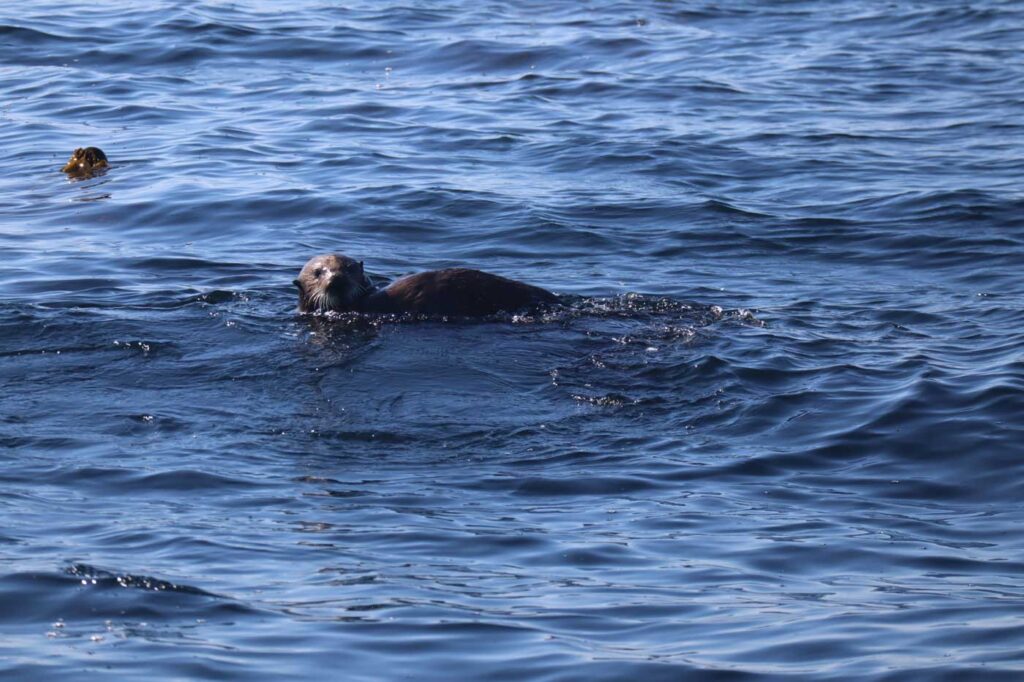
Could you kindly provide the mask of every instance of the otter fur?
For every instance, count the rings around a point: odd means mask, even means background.
[[[424,272],[403,277],[383,288],[375,288],[364,272],[363,263],[340,254],[324,254],[311,258],[294,281],[299,290],[299,309],[303,312],[348,312],[478,317],[503,312],[512,312],[558,302],[557,296],[544,289],[489,273],[467,268],[453,268]]]

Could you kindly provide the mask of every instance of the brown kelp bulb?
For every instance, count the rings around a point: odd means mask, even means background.
[[[106,168],[108,164],[107,158],[103,151],[96,147],[76,148],[71,157],[67,163],[62,169],[63,172],[74,175],[90,175],[99,169]]]

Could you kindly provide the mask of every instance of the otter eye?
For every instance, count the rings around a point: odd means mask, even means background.
[[[323,273],[323,268],[318,268],[314,271],[314,275],[317,279],[321,277]]]

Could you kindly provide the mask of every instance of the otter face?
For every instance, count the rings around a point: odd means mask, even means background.
[[[313,257],[305,265],[297,278],[292,282],[299,288],[299,308],[301,312],[324,312],[329,311],[342,312],[356,310],[360,301],[372,290],[372,284],[364,274],[363,263],[339,254],[326,254]]]
[[[103,151],[95,147],[76,148],[71,157],[67,163],[62,169],[62,171],[71,175],[79,177],[89,177],[99,170],[108,166],[107,158]]]

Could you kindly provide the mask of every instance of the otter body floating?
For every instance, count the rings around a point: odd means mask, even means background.
[[[106,156],[103,151],[96,147],[76,148],[67,164],[62,168],[62,172],[75,177],[90,177],[100,170],[108,167],[108,161]]]
[[[299,288],[299,308],[301,312],[350,312],[440,315],[476,317],[494,314],[502,311],[511,312],[558,302],[558,297],[545,289],[477,270],[462,268],[455,268],[424,272],[404,277],[381,289],[376,289],[365,275],[362,262],[339,254],[318,255],[309,260],[294,283]]]

